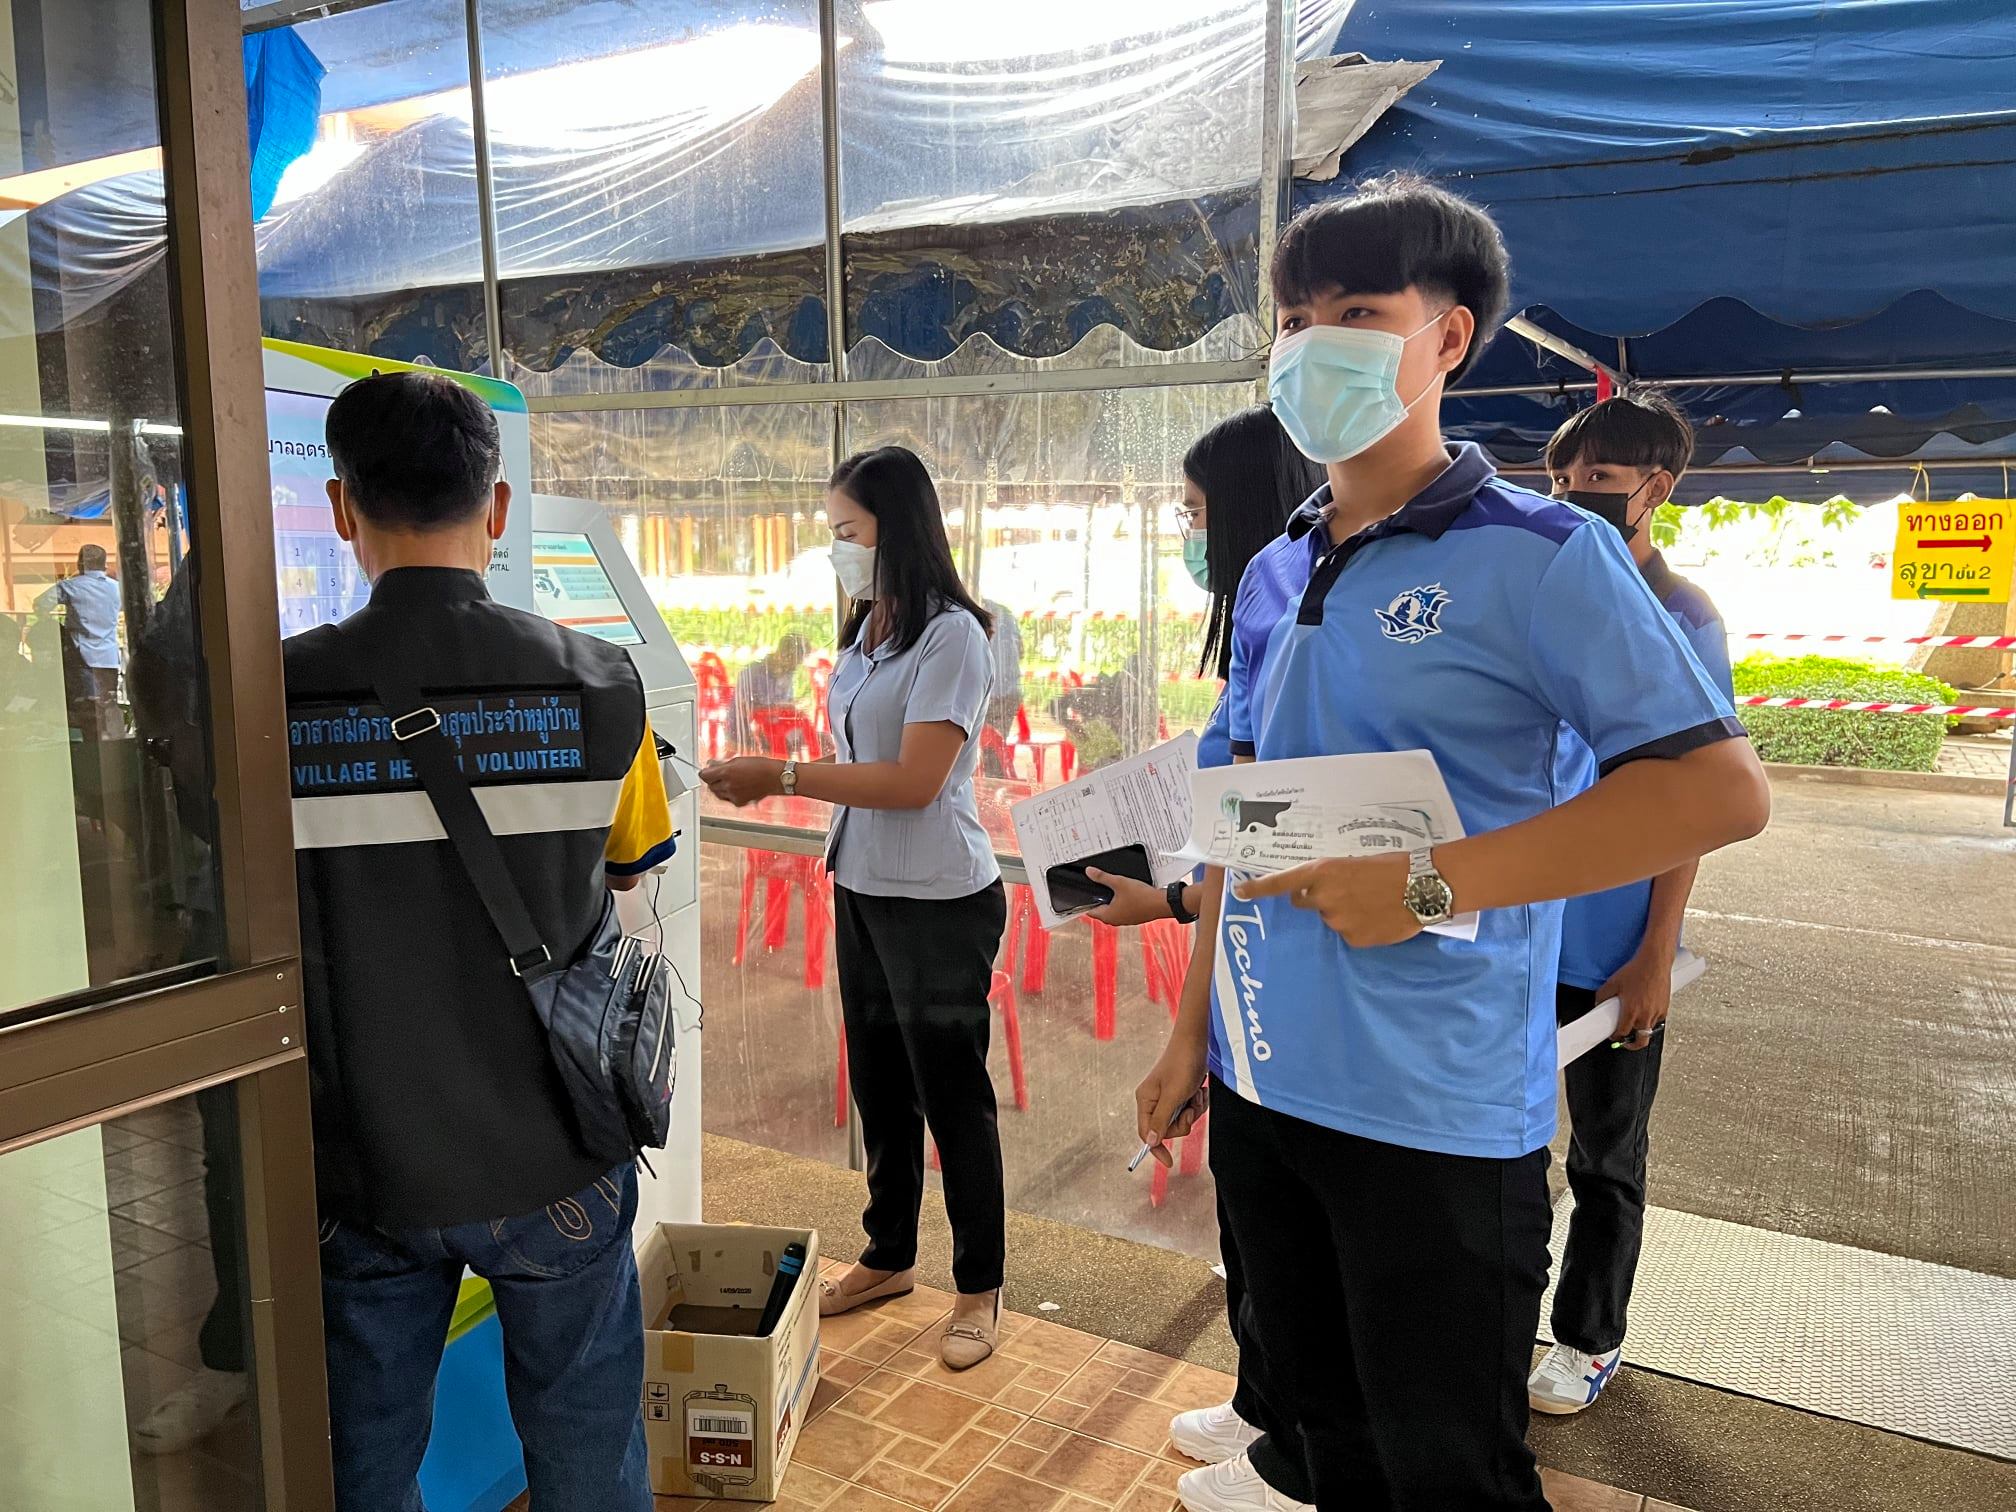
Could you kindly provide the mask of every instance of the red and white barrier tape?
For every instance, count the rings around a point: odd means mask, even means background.
[[[1731,639],[1750,641],[1808,642],[1858,645],[1899,644],[1930,647],[1969,647],[1977,649],[2016,649],[2016,636],[1961,635],[1945,636],[1895,636],[1804,633],[1749,632],[1730,635]]]
[[[2011,721],[2016,721],[2016,707],[1923,704],[1861,701],[1800,697],[1738,697],[1734,702],[1739,707],[1797,708],[1826,711],[1851,712],[1873,712],[1914,715],[1929,715]]]

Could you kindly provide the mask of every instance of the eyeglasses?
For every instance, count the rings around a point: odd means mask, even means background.
[[[1179,503],[1172,506],[1172,511],[1180,536],[1186,540],[1206,529],[1206,509],[1202,507],[1195,508]]]

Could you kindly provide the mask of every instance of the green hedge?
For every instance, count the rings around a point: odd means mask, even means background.
[[[1780,763],[1926,772],[1933,771],[1950,722],[1946,717],[1743,707],[1738,712],[1763,761]],[[1852,700],[1950,704],[1958,699],[1954,689],[1929,676],[1864,660],[1814,655],[1783,657],[1757,652],[1734,665],[1734,689],[1739,696],[1810,697]]]

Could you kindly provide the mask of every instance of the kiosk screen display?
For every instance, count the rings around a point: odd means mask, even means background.
[[[536,610],[554,622],[618,645],[644,645],[644,640],[585,532],[533,531],[533,599]]]

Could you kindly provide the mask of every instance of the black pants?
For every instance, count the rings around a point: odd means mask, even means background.
[[[1228,1319],[1238,1353],[1237,1386],[1232,1404],[1240,1419],[1262,1433],[1247,1451],[1252,1466],[1269,1487],[1292,1500],[1307,1503],[1314,1501],[1300,1431],[1281,1403],[1292,1402],[1292,1389],[1285,1390],[1279,1364],[1268,1358],[1266,1341],[1254,1325],[1243,1260],[1221,1195],[1218,1204],[1221,1261],[1226,1275]]]
[[[245,1246],[240,1201],[243,1180],[239,1145],[235,1087],[226,1084],[195,1093],[202,1131],[206,1216],[216,1295],[199,1332],[199,1355],[206,1369],[240,1374],[248,1370]]]
[[[1553,1337],[1572,1348],[1596,1355],[1621,1347],[1626,1333],[1627,1312],[1643,1241],[1649,1121],[1661,1074],[1664,1034],[1658,1034],[1644,1051],[1613,1050],[1601,1044],[1572,1063],[1563,1072],[1572,1131],[1565,1171],[1575,1200],[1551,1317]],[[1557,1021],[1563,1024],[1589,1011],[1595,1004],[1594,992],[1564,984],[1557,988]]]
[[[866,1150],[869,1199],[863,1220],[869,1243],[861,1263],[885,1271],[914,1265],[925,1170],[924,1141],[927,1125],[940,1154],[947,1211],[954,1237],[953,1275],[959,1292],[975,1295],[1001,1286],[1005,1259],[1005,1196],[995,1094],[988,1067],[991,974],[1006,920],[1005,892],[999,881],[963,899],[941,900],[878,897],[834,887],[836,969],[848,1042],[849,1076]]]
[[[1324,1512],[1541,1512],[1548,1507],[1526,1439],[1526,1381],[1547,1269],[1550,1222],[1544,1149],[1506,1161],[1450,1156],[1370,1141],[1257,1107],[1213,1080],[1211,1163],[1242,1263],[1252,1325],[1301,1435],[1314,1504]]]

